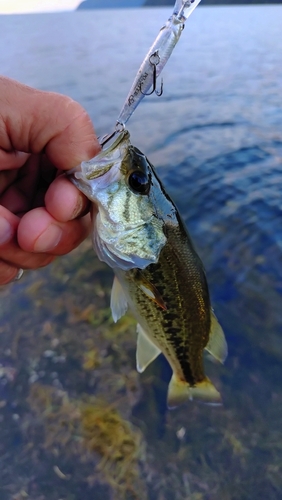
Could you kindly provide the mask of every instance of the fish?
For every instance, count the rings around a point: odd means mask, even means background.
[[[188,400],[197,400],[211,404],[221,404],[221,395],[204,372],[203,355],[204,349],[222,364],[227,356],[227,345],[224,334],[211,306],[205,270],[175,204],[166,192],[152,164],[140,150],[131,144],[129,132],[124,129],[110,146],[104,147],[96,157],[71,171],[70,179],[93,203],[92,235],[93,245],[100,260],[108,264],[113,270],[115,275],[111,295],[111,309],[114,322],[118,321],[129,309],[137,321],[137,339],[136,362],[138,372],[142,373],[162,352],[172,369],[172,376],[168,387],[167,404],[169,408],[174,408]]]

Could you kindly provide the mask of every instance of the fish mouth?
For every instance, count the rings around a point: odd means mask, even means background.
[[[120,130],[122,131],[116,130],[112,133],[98,138],[99,142],[99,143],[102,147],[102,150],[100,154],[106,154],[110,153],[116,148],[125,140],[129,140],[130,136],[129,130],[125,129]],[[106,149],[104,146],[107,144],[107,145]]]
[[[116,181],[120,174],[120,167],[127,152],[130,145],[130,134],[125,128],[123,130],[110,134],[101,138],[99,142],[104,145],[99,153],[94,157],[87,161],[82,161],[81,164],[66,172],[66,177],[82,192],[93,202],[95,198],[94,191],[102,189],[115,179]]]
[[[66,174],[72,181],[78,178],[77,173],[84,174],[88,180],[94,179],[103,175],[113,166],[114,162],[112,163],[107,162],[107,166],[99,169],[95,169],[95,171],[90,172],[89,167],[94,165],[95,163],[99,163],[103,164],[108,156],[120,147],[119,146],[124,142],[129,142],[130,136],[128,130],[124,129],[121,131],[115,131],[112,133],[98,138],[99,142],[103,149],[94,157],[88,161],[84,161],[79,165],[69,170]],[[89,171],[86,173],[86,169]],[[116,133],[118,135],[116,138]]]
[[[106,149],[104,148],[106,144],[111,143],[107,146],[106,150],[109,151],[119,145],[121,141],[125,139],[129,139],[130,135],[127,129],[123,128],[119,130],[119,129],[116,128],[112,133],[104,135],[105,136],[99,137],[98,138],[99,143],[101,146],[103,151],[104,150]],[[114,140],[115,136],[117,138]]]

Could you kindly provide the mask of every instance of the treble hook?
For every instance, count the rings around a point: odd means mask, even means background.
[[[157,90],[157,70],[156,68],[160,61],[160,58],[158,54],[158,51],[157,51],[150,55],[149,61],[150,63],[153,68],[153,86],[151,92],[147,93],[143,93],[142,90],[142,83],[140,86],[140,92],[145,96],[153,95],[154,91],[157,96],[161,96],[163,93],[163,79],[161,79],[161,85],[160,90]],[[155,63],[153,60],[155,56],[157,60]]]

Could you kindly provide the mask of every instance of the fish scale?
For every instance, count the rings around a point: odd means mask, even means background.
[[[193,386],[198,382],[204,380],[205,376],[203,367],[202,356],[198,356],[198,352],[202,353],[208,341],[208,336],[210,328],[210,304],[209,295],[206,289],[206,282],[203,268],[197,271],[191,264],[191,258],[193,254],[188,247],[183,226],[180,239],[178,234],[169,234],[168,241],[173,239],[174,245],[167,243],[161,252],[158,264],[152,264],[142,272],[146,279],[154,284],[163,297],[168,310],[163,310],[155,303],[150,300],[134,282],[134,271],[128,271],[125,276],[129,283],[130,295],[135,298],[135,307],[139,309],[138,314],[138,321],[145,330],[150,332],[156,342],[161,346],[161,350],[169,360],[173,360],[173,365],[180,379],[187,382]],[[198,285],[198,294],[194,293],[195,274],[200,275],[196,282],[204,285]],[[180,254],[181,261],[175,258],[175,248],[180,240],[180,247],[177,253]],[[184,306],[185,301],[189,301],[189,307]],[[202,313],[203,296],[205,308]],[[160,334],[160,324],[163,335]]]
[[[204,348],[222,363],[226,359],[227,347],[223,332],[211,308],[208,287],[203,265],[194,248],[190,237],[173,202],[164,189],[151,163],[138,149],[131,145],[128,131],[123,130],[114,142],[89,162],[84,162],[70,174],[72,182],[96,205],[95,216],[93,220],[93,242],[99,258],[113,268],[115,275],[110,304],[115,322],[130,308],[137,321],[137,368],[140,373],[162,352],[171,366],[173,373],[168,390],[168,407],[174,407],[189,399],[196,399],[215,404],[220,403],[220,394],[204,373],[203,354]]]

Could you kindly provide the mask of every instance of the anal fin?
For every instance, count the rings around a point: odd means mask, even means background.
[[[139,323],[137,326],[137,332],[138,334],[137,339],[136,362],[138,372],[141,373],[145,370],[148,365],[155,360],[157,356],[161,353],[161,350],[151,341],[142,327]]]

